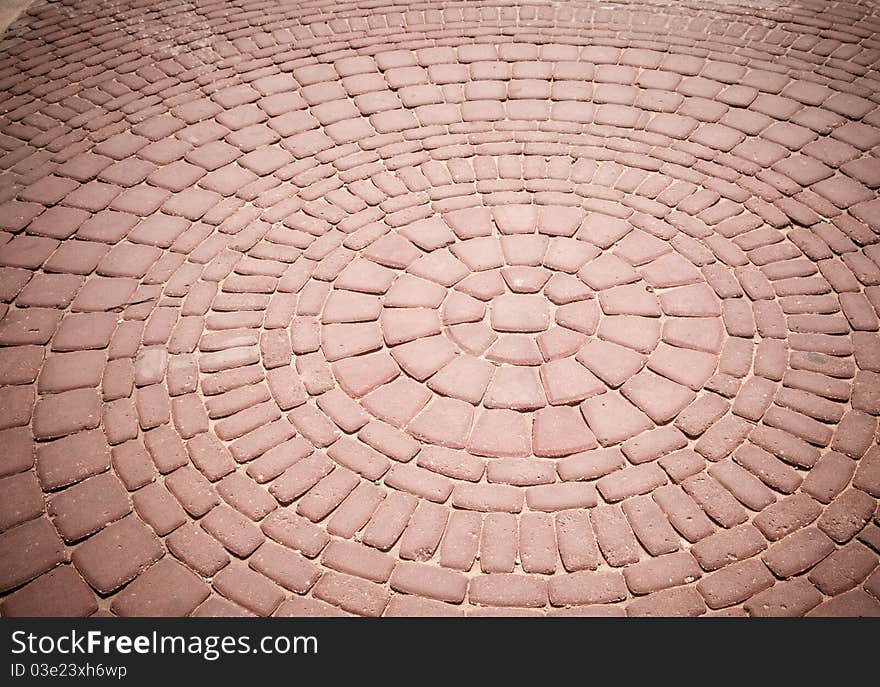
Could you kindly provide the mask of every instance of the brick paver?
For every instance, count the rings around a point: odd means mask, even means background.
[[[206,3],[102,3],[36,1],[0,41],[0,490],[0,612],[7,615],[681,615],[879,615],[880,188],[879,7],[870,2],[804,7],[759,0],[747,11],[724,2],[421,3],[411,9],[389,3]]]

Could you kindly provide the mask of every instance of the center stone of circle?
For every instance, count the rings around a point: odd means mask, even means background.
[[[492,300],[490,316],[492,328],[499,332],[530,333],[545,331],[550,325],[550,308],[547,299],[541,295],[511,294],[503,294]]]

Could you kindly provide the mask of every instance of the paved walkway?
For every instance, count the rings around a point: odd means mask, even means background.
[[[880,6],[873,3],[699,2],[420,3],[411,7],[374,2],[36,1],[0,41],[0,385],[0,607],[4,614],[321,615],[325,614],[876,615],[880,612],[878,415],[880,411],[880,161]]]

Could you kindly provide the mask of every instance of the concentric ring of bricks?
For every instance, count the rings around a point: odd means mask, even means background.
[[[877,136],[868,57],[850,61],[864,28],[813,39],[796,11],[783,15],[806,35],[726,19],[699,8],[644,7],[644,13],[576,6],[339,11],[325,23],[294,9],[272,7],[273,32],[214,22],[207,7],[164,24],[199,50],[188,57],[158,44],[141,21],[142,60],[88,56],[81,70],[46,71],[34,57],[26,89],[11,76],[2,165],[14,173],[2,264],[10,307],[0,327],[11,365],[2,380],[11,458],[2,487],[11,496],[3,525],[5,612],[93,612],[98,605],[117,614],[492,613],[534,612],[703,614],[707,609],[768,614],[877,612],[877,377],[877,262],[871,155]],[[539,379],[541,398],[493,409],[492,382],[471,402],[446,366],[468,359]],[[659,302],[660,341],[613,340],[609,293],[634,286]],[[440,253],[468,268],[461,280],[433,271],[445,290],[438,311],[389,302],[397,281],[404,298],[415,296],[413,265]],[[529,236],[590,253],[581,265],[552,265],[545,285],[540,267],[511,259],[508,238]],[[375,389],[354,389],[338,368],[382,354],[401,370]],[[398,349],[432,339],[455,345],[454,358],[439,370],[406,368]],[[643,356],[628,377],[588,351],[611,344]],[[496,423],[478,446],[472,437],[489,410],[532,428],[529,437]],[[345,271],[356,264],[391,277],[387,291],[371,291]],[[505,292],[480,298],[458,287],[494,273]],[[51,82],[69,77],[95,91],[81,104]],[[554,385],[546,367],[558,361],[585,383]],[[561,329],[584,337],[576,349],[547,353]],[[671,306],[668,294],[693,287],[711,296]],[[451,431],[464,403],[473,408],[473,431]],[[388,402],[414,398],[431,396],[412,416]],[[553,419],[552,442],[537,441],[540,414]],[[474,262],[499,246],[504,265]],[[29,41],[68,41],[39,28]],[[820,65],[811,82],[787,76]],[[672,285],[662,280],[684,273],[694,284]],[[704,52],[687,47],[705,29]],[[210,32],[243,31],[223,43]],[[756,55],[786,56],[773,66]],[[129,20],[113,16],[109,31]]]
[[[357,405],[343,402],[336,391],[317,402],[342,431],[357,432],[373,418],[384,424],[370,426],[360,437],[377,449],[377,428],[388,424],[425,443],[494,458],[561,457],[597,447],[615,445],[675,418],[715,372],[724,337],[720,303],[699,269],[658,238],[621,220],[571,207],[508,205],[494,208],[471,207],[418,221],[387,233],[360,252],[334,259],[333,283],[312,277],[299,292],[305,300],[292,324],[293,351],[308,393],[331,392],[334,380]],[[554,480],[552,461],[492,463],[496,477],[507,463],[526,469],[515,481]],[[263,362],[269,369],[286,360],[291,347],[283,330],[268,335]],[[407,461],[419,451],[412,440],[386,455]],[[290,384],[274,383],[281,409],[290,409]],[[614,393],[588,401],[617,387],[638,409]],[[593,432],[576,408],[582,401]]]

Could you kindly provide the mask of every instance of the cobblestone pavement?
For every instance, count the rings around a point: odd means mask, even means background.
[[[0,41],[0,345],[0,607],[5,615],[401,615],[878,615],[879,610],[880,409],[880,162],[880,6],[871,2],[427,2],[393,5],[381,1],[36,1]]]

